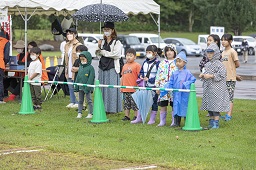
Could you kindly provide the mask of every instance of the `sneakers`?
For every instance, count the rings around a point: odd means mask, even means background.
[[[78,104],[74,104],[69,108],[78,108]]]
[[[130,118],[126,116],[121,120],[125,121],[129,121],[130,119]]]
[[[70,107],[74,105],[75,104],[71,103],[69,104],[65,107],[70,108],[72,108]]]
[[[4,99],[5,102],[12,101],[14,101],[16,97],[16,95],[12,94],[11,93],[9,97]]]
[[[227,113],[225,116],[225,120],[224,118],[225,121],[230,121],[232,117],[231,115],[230,117]]]
[[[7,102],[1,101],[0,100],[0,104],[5,104]]]
[[[86,118],[89,119],[90,119],[94,116],[92,114],[88,114]]]
[[[82,118],[82,113],[78,113],[77,117],[75,118]]]

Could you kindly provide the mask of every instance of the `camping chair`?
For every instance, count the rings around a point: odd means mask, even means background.
[[[51,71],[49,72],[48,73],[49,81],[62,81],[63,77],[65,77],[64,72],[64,66],[62,65],[56,65],[58,66],[48,67],[47,70]],[[53,95],[57,94],[57,95],[59,99],[58,93],[60,89],[62,89],[64,93],[65,97],[67,95],[68,87],[65,87],[65,85],[61,85],[57,83],[58,84],[51,84],[49,89],[45,97],[44,101],[48,100],[46,99],[50,99],[54,96]],[[49,96],[50,94],[50,98]]]

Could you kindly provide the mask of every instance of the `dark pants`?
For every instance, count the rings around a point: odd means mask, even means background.
[[[30,87],[32,98],[32,100],[34,105],[40,105],[41,107],[41,86],[39,85],[31,85],[30,83]]]
[[[0,68],[0,101],[3,101],[4,95],[4,87],[3,82],[4,74],[4,70]]]
[[[4,81],[4,86],[5,94],[7,90],[7,95],[8,97],[8,92],[9,90],[12,94],[16,95],[20,95],[20,80],[16,81],[18,80],[15,78],[8,77],[10,78],[5,78]]]
[[[158,102],[157,104],[158,99],[158,95],[154,89],[153,91],[152,91],[154,95],[153,100],[152,111],[158,111]]]
[[[215,116],[220,116],[220,112],[218,112],[208,111],[208,112],[210,116],[210,117]]]

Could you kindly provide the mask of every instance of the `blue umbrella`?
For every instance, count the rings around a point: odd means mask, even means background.
[[[147,116],[149,111],[152,106],[153,102],[153,98],[152,91],[150,90],[137,90],[136,92],[132,94],[132,96],[139,109],[139,112],[141,116],[143,123],[145,123]]]
[[[93,22],[117,22],[124,21],[128,20],[128,16],[120,9],[117,7],[113,5],[98,3],[100,4],[96,4],[88,5],[84,7],[79,10],[74,14],[73,13],[73,18],[77,19],[78,20]]]

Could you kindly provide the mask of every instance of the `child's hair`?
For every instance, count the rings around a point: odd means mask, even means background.
[[[84,45],[79,45],[76,47],[76,51],[80,51],[80,52],[84,51],[88,51],[88,48]]]
[[[37,43],[34,41],[32,41],[27,44],[30,45],[34,47],[37,47]]]
[[[160,57],[162,54],[162,49],[161,48],[157,48],[157,53]]]
[[[207,37],[212,37],[214,41],[214,43],[215,41],[217,45],[220,49],[220,37],[216,34],[211,34]]]
[[[127,53],[131,53],[135,56],[136,56],[136,52],[135,49],[131,48],[130,48],[126,51],[126,55]]]
[[[148,47],[147,45],[146,51],[149,51],[156,52],[157,54],[158,50],[158,49],[156,45],[149,45]]]
[[[167,53],[166,55],[167,51],[174,51],[174,57],[175,59],[177,54],[176,47],[174,44],[171,44],[167,45],[164,49],[165,56],[167,56]]]
[[[233,40],[233,36],[230,34],[224,34],[221,39],[223,41],[224,40],[228,41],[231,47],[232,47],[231,44]]]
[[[38,47],[33,47],[32,49],[31,47],[30,53],[34,53],[38,55],[42,54],[41,53],[41,49]]]

